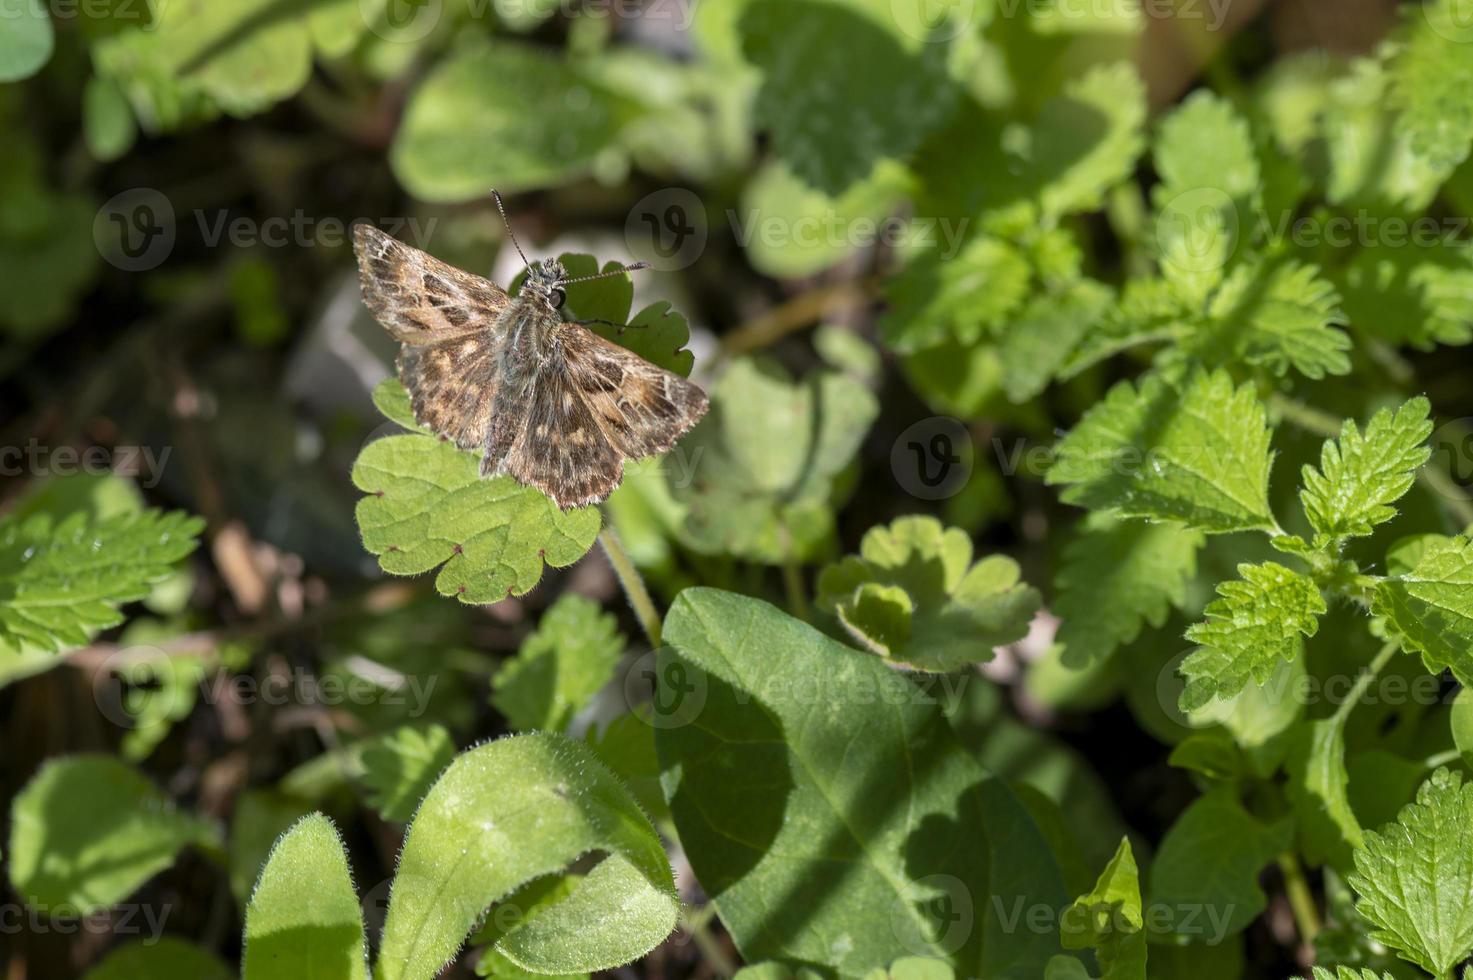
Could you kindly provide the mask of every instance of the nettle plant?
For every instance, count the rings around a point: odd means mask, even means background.
[[[748,240],[746,257],[760,274],[794,280],[872,261],[881,302],[871,330],[820,327],[797,375],[761,348],[818,317],[809,298],[726,342],[700,373],[712,410],[670,455],[633,465],[605,507],[564,510],[417,425],[400,382],[381,383],[373,401],[395,431],[364,446],[352,469],[361,542],[385,574],[432,577],[434,594],[331,624],[321,671],[348,674],[348,651],[368,650],[407,675],[450,678],[414,712],[363,714],[356,738],[239,797],[229,830],[168,794],[139,768],[195,706],[203,678],[247,671],[253,637],[190,645],[185,605],[201,520],[151,509],[118,478],[47,482],[0,518],[0,636],[6,684],[53,667],[63,654],[118,685],[127,732],[117,755],[71,755],[45,764],[14,799],[5,857],[14,893],[48,916],[108,915],[191,849],[223,877],[240,908],[247,980],[425,980],[460,962],[485,977],[582,976],[635,962],[675,935],[692,940],[716,975],[1015,980],[1241,978],[1269,936],[1285,975],[1299,964],[1320,980],[1452,979],[1473,951],[1473,699],[1473,505],[1432,450],[1467,438],[1419,385],[1424,353],[1473,341],[1473,249],[1458,235],[1395,237],[1387,230],[1464,212],[1473,201],[1473,6],[1466,0],[1416,5],[1372,56],[1286,56],[1247,84],[1226,69],[1154,120],[1129,51],[1145,27],[1138,4],[1054,5],[927,27],[920,5],[847,0],[753,0],[697,5],[693,64],[610,46],[601,32],[582,33],[565,60],[522,38],[446,40],[472,15],[458,10],[439,33],[387,39],[341,4],[261,24],[246,5],[162,6],[157,24],[97,32],[87,123],[99,156],[125,154],[139,123],[168,132],[224,112],[247,117],[297,93],[318,59],[363,57],[375,79],[426,55],[388,159],[402,186],[426,201],[468,202],[489,188],[544,189],[637,166],[740,187],[741,208],[791,226],[838,215],[840,241]],[[1095,733],[1132,724],[1160,742],[1193,798],[1158,836],[1127,825],[1105,780],[1038,720],[1091,717]],[[644,635],[626,637],[614,612],[564,592],[479,689],[465,680],[462,609],[524,596],[598,547],[609,560]],[[617,277],[569,286],[565,309],[657,365],[690,374],[690,325],[668,302],[632,312],[633,285]],[[960,466],[971,478],[947,494],[868,497],[866,444],[891,434],[886,402],[923,404],[970,445],[902,440],[889,460]],[[89,978],[231,976],[213,951],[174,939],[121,946]],[[388,830],[389,879],[356,884],[348,825],[362,809]],[[855,230],[907,210],[930,229],[875,258]],[[471,704],[489,698],[505,734],[466,748]],[[537,6],[497,25],[528,32],[557,12]],[[997,432],[1022,433],[1024,452],[982,452]],[[107,629],[124,659],[88,661]],[[599,269],[591,255],[562,255],[571,277]],[[732,133],[770,137],[764,161]],[[1019,500],[1039,522],[1001,520]],[[1110,771],[1125,783],[1154,756]]]

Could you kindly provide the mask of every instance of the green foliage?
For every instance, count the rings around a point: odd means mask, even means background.
[[[1147,952],[1138,869],[1128,840],[1122,840],[1119,849],[1100,875],[1094,889],[1077,899],[1063,914],[1061,933],[1064,946],[1070,949],[1094,948],[1102,972],[1099,980],[1143,980],[1146,976]]]
[[[1355,852],[1356,873],[1349,882],[1360,896],[1356,909],[1376,927],[1374,937],[1438,977],[1450,976],[1452,967],[1473,953],[1473,898],[1465,885],[1473,876],[1473,856],[1466,844],[1473,832],[1473,786],[1464,785],[1461,774],[1440,768],[1418,789],[1416,802],[1403,809],[1394,825],[1365,833],[1364,847]]]
[[[507,660],[492,678],[492,703],[516,730],[565,731],[574,715],[608,682],[624,652],[624,641],[614,617],[603,612],[596,603],[580,596],[568,594],[560,598],[541,618],[537,630],[523,642],[515,658]]]
[[[450,733],[440,725],[431,725],[422,729],[405,726],[386,734],[362,753],[363,782],[368,792],[368,800],[385,820],[407,823],[429,788],[455,757],[455,745]]]
[[[54,30],[47,5],[41,0],[18,0],[5,11],[4,31],[0,31],[0,83],[11,82],[28,77],[42,68],[50,58],[54,45]]]
[[[1392,505],[1410,490],[1416,472],[1431,456],[1424,444],[1433,427],[1427,417],[1430,407],[1425,397],[1410,400],[1394,412],[1384,408],[1369,420],[1363,435],[1352,419],[1345,422],[1339,440],[1324,444],[1319,470],[1304,466],[1301,496],[1307,517],[1317,533],[1315,544],[1319,549],[1348,537],[1372,534],[1373,527],[1397,516]]]
[[[151,980],[233,980],[235,975],[219,958],[189,943],[167,936],[154,941],[141,940],[119,947],[83,976],[82,980],[135,980],[139,977],[147,977]]]
[[[1404,651],[1420,653],[1429,670],[1450,669],[1463,685],[1473,685],[1473,609],[1473,543],[1460,537],[1431,540],[1412,569],[1376,582],[1372,605],[1374,613],[1385,618],[1385,626],[1399,641]]]
[[[992,659],[994,648],[1022,639],[1039,604],[1038,592],[1020,581],[1020,569],[1012,559],[993,555],[974,564],[972,542],[964,532],[927,517],[900,518],[889,526],[872,528],[861,541],[861,552],[825,569],[819,579],[819,604],[833,612],[855,642],[885,658],[923,670],[945,672]]]

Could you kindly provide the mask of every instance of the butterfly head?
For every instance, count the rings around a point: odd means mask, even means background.
[[[561,286],[566,277],[566,272],[562,264],[555,259],[547,258],[528,265],[523,290],[543,300],[554,308],[560,308],[566,296]]]

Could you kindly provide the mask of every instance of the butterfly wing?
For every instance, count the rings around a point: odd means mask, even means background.
[[[624,460],[652,455],[669,449],[707,411],[708,400],[702,389],[573,323],[559,323],[555,356],[548,358],[530,389],[525,410],[527,421],[499,468],[551,496],[563,509],[601,502],[620,484]]]

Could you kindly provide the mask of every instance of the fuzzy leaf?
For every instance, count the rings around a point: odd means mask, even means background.
[[[1345,322],[1334,287],[1321,278],[1316,266],[1296,263],[1255,262],[1236,267],[1212,298],[1207,321],[1188,345],[1192,352],[1210,364],[1240,362],[1265,366],[1281,377],[1292,368],[1310,379],[1349,373],[1351,339],[1334,324]]]
[[[874,527],[862,538],[860,553],[826,568],[820,576],[818,603],[833,612],[856,642],[883,657],[924,670],[945,672],[992,659],[994,648],[1022,639],[1041,601],[1037,591],[1019,581],[1020,571],[1013,559],[994,555],[974,564],[971,537],[957,528],[946,528],[933,517],[902,517],[887,527]]]
[[[1428,417],[1430,405],[1424,397],[1411,399],[1394,412],[1385,407],[1369,420],[1363,434],[1352,419],[1344,422],[1339,440],[1324,443],[1319,471],[1308,465],[1303,468],[1301,497],[1306,514],[1317,533],[1316,546],[1321,548],[1338,539],[1371,534],[1374,526],[1390,520],[1397,514],[1392,505],[1413,486],[1416,471],[1430,458],[1430,450],[1425,444],[1434,427]]]
[[[1066,547],[1056,584],[1059,593],[1051,608],[1061,621],[1057,639],[1064,644],[1064,663],[1078,667],[1108,658],[1118,646],[1134,642],[1145,622],[1156,628],[1162,627],[1171,606],[1183,606],[1186,587],[1196,572],[1196,556],[1205,539],[1201,533],[1173,523],[1150,524],[1142,521],[1116,521],[1106,516],[1093,515],[1084,522],[1083,532]]]
[[[39,514],[22,520],[13,516],[0,520],[0,640],[16,647],[27,645],[55,651],[86,645],[98,631],[123,622],[118,606],[147,597],[150,586],[170,576],[172,565],[193,551],[204,522],[183,513],[151,510],[99,519],[78,512],[54,525],[49,515]]]
[[[1372,612],[1385,618],[1388,630],[1399,639],[1403,651],[1420,653],[1428,669],[1435,673],[1447,667],[1462,684],[1473,687],[1473,545],[1467,538],[1431,538],[1412,570],[1380,580],[1373,593]]]
[[[362,780],[368,792],[368,801],[386,821],[406,823],[441,772],[450,764],[455,755],[455,743],[449,732],[439,724],[422,728],[403,726],[380,737],[362,752],[361,761],[364,769]]]
[[[1440,768],[1421,785],[1415,802],[1402,809],[1395,823],[1365,834],[1364,847],[1355,852],[1356,873],[1347,880],[1360,896],[1355,909],[1377,927],[1373,937],[1440,978],[1450,975],[1452,967],[1473,953],[1473,854],[1467,843],[1473,839],[1473,785],[1464,785],[1461,774]]]
[[[1061,936],[1065,949],[1094,948],[1102,972],[1099,980],[1146,980],[1147,950],[1138,870],[1128,839],[1122,839],[1117,851],[1100,875],[1094,888],[1065,909],[1061,917]]]
[[[1239,580],[1220,583],[1217,590],[1220,597],[1206,607],[1204,620],[1187,630],[1187,639],[1204,647],[1188,656],[1180,668],[1189,681],[1181,697],[1182,711],[1193,711],[1215,698],[1225,700],[1235,697],[1251,680],[1261,685],[1268,681],[1281,662],[1295,660],[1303,649],[1301,636],[1312,636],[1318,631],[1318,619],[1328,608],[1313,580],[1274,562],[1238,565]]]
[[[1225,372],[1211,374],[1197,373],[1185,382],[1168,381],[1158,374],[1147,375],[1137,386],[1127,381],[1117,384],[1056,447],[1056,459],[1046,475],[1048,484],[1068,486],[1061,496],[1065,502],[1129,517],[1176,521],[1209,534],[1276,526],[1266,498],[1271,458],[1265,412],[1249,384],[1235,389]]]
[[[532,879],[558,871],[594,849],[608,855],[583,878],[568,897],[533,916],[501,938],[496,948],[515,964],[534,973],[571,974],[614,968],[644,955],[674,930],[678,907],[670,867],[657,833],[624,787],[584,744],[551,733],[507,737],[469,750],[454,761],[423,800],[406,837],[393,885],[376,972],[377,980],[431,980],[450,962],[491,904]]]
[[[187,846],[219,847],[220,831],[210,823],[177,809],[148,779],[115,757],[96,755],[61,756],[45,764],[15,798],[11,808],[12,829],[7,854],[12,885],[28,904],[40,908],[72,907],[85,916],[124,900],[153,876],[171,865],[180,851]]]
[[[534,633],[524,640],[515,658],[505,661],[492,680],[492,704],[506,717],[511,727],[521,731],[534,730],[565,731],[575,714],[609,681],[625,649],[616,618],[589,599],[571,593],[563,595],[543,614]]]
[[[318,812],[303,818],[277,840],[246,908],[243,980],[271,980],[288,977],[310,980],[364,980],[368,976],[362,911],[352,883],[343,843],[331,821]]]

